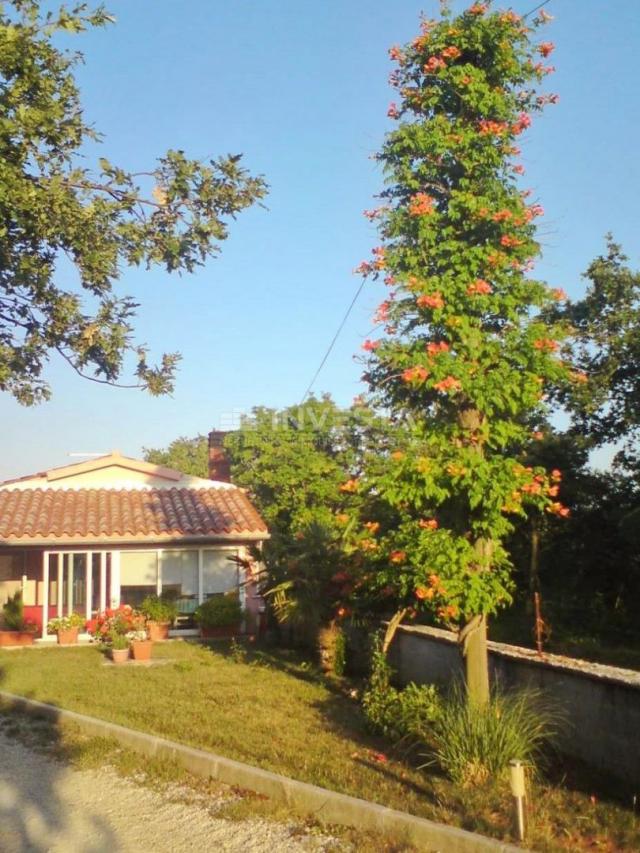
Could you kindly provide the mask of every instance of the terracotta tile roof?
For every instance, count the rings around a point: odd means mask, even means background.
[[[202,539],[210,538],[263,539],[268,536],[265,524],[243,491],[238,488],[162,488],[158,489],[50,489],[0,489],[0,544],[23,544],[46,541],[75,543],[79,542]]]

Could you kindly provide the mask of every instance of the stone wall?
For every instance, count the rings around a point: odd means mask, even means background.
[[[526,686],[538,688],[550,696],[566,714],[569,724],[559,744],[562,751],[628,783],[633,791],[640,791],[640,672],[627,670],[550,654],[538,655],[534,650],[490,642],[490,665],[493,679],[507,687]],[[447,684],[463,673],[455,636],[452,632],[423,626],[403,627],[398,630],[391,651],[392,661],[403,684],[412,681],[419,683],[433,682]]]

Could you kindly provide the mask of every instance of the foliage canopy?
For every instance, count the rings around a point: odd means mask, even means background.
[[[623,446],[616,460],[622,467],[636,472],[640,471],[640,325],[640,273],[631,269],[621,247],[609,236],[607,240],[607,253],[597,257],[589,266],[585,274],[588,284],[586,296],[553,313],[571,327],[571,356],[588,379],[561,396],[571,412],[575,431],[586,438],[592,446],[621,441]]]
[[[11,0],[0,5],[0,360],[0,389],[12,393],[21,404],[33,404],[51,396],[42,372],[52,353],[57,353],[80,374],[101,382],[116,383],[127,368],[126,355],[135,355],[137,384],[157,395],[171,390],[179,354],[164,354],[158,367],[148,364],[146,349],[133,343],[133,321],[137,305],[132,297],[116,295],[114,286],[127,266],[158,265],[169,271],[191,271],[218,252],[228,230],[228,220],[266,194],[265,182],[242,169],[239,155],[229,155],[206,162],[189,159],[182,150],[170,150],[144,171],[131,172],[100,157],[96,171],[84,167],[83,158],[87,144],[101,142],[101,136],[85,121],[74,70],[82,55],[59,49],[53,41],[59,33],[79,33],[91,27],[102,27],[114,20],[102,7],[91,11],[84,3],[44,13],[38,0]]]
[[[545,411],[545,394],[557,384],[583,379],[559,358],[564,324],[548,320],[541,311],[565,296],[528,275],[540,250],[535,238],[535,221],[544,211],[519,184],[518,139],[554,95],[536,93],[536,87],[552,69],[541,61],[554,50],[550,42],[533,42],[532,33],[547,20],[543,13],[529,24],[513,12],[492,12],[487,4],[476,3],[457,17],[445,6],[440,21],[423,20],[420,34],[410,44],[389,50],[398,67],[390,79],[400,98],[388,110],[398,126],[388,134],[379,157],[387,179],[382,206],[365,214],[378,223],[382,243],[359,268],[364,275],[383,277],[391,292],[376,313],[382,336],[366,342],[368,380],[374,399],[398,418],[409,420],[413,440],[391,453],[386,469],[362,479],[358,489],[379,492],[402,516],[393,530],[380,530],[379,546],[389,565],[379,582],[391,585],[412,609],[429,609],[451,627],[462,627],[473,618],[491,613],[510,599],[510,561],[502,541],[529,506],[562,515],[568,512],[556,498],[562,473],[524,464],[524,451]]]
[[[180,437],[172,441],[167,448],[143,448],[144,457],[147,462],[171,468],[188,475],[204,478],[208,478],[208,441],[206,436],[199,435],[193,438]]]

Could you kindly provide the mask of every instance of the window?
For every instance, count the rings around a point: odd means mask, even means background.
[[[62,614],[67,614],[72,610],[84,614],[86,606],[85,600],[86,590],[86,554],[81,552],[54,552],[49,554],[49,590],[48,594],[50,606],[60,606]],[[61,581],[60,589],[58,589],[58,577]],[[69,601],[69,593],[71,593],[71,605]]]
[[[231,558],[237,556],[236,550],[219,550],[203,550],[203,595],[205,599],[212,595],[226,593],[239,588],[239,575],[238,566]]]
[[[189,614],[194,611],[198,603],[198,552],[194,550],[174,550],[172,551],[162,551],[160,561],[160,572],[162,584],[162,594],[174,598],[180,613]]]
[[[193,613],[199,603],[198,564],[198,549],[175,549],[152,551],[120,551],[120,602],[138,608],[146,596],[159,593],[175,598],[180,613],[187,615]],[[239,590],[239,569],[233,559],[239,553],[234,549],[203,549],[202,554],[203,582],[202,599],[215,595]]]
[[[24,563],[22,554],[4,554],[0,556],[0,607],[11,596],[16,592],[21,589],[21,578],[24,571]]]
[[[120,595],[121,603],[130,605],[135,608],[140,606],[145,597],[157,593],[158,570],[158,556],[156,551],[132,551],[120,553]]]
[[[24,558],[23,554],[2,554],[0,557],[0,581],[20,580],[24,570]]]

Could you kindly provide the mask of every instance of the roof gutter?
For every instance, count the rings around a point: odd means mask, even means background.
[[[239,533],[208,535],[184,535],[160,534],[153,536],[135,537],[78,537],[74,538],[62,537],[13,537],[6,539],[0,539],[0,547],[17,547],[25,545],[49,546],[53,547],[89,545],[107,547],[113,545],[139,545],[159,543],[168,544],[201,543],[209,543],[214,544],[219,542],[232,543],[260,542],[271,538],[268,532],[254,533]]]

